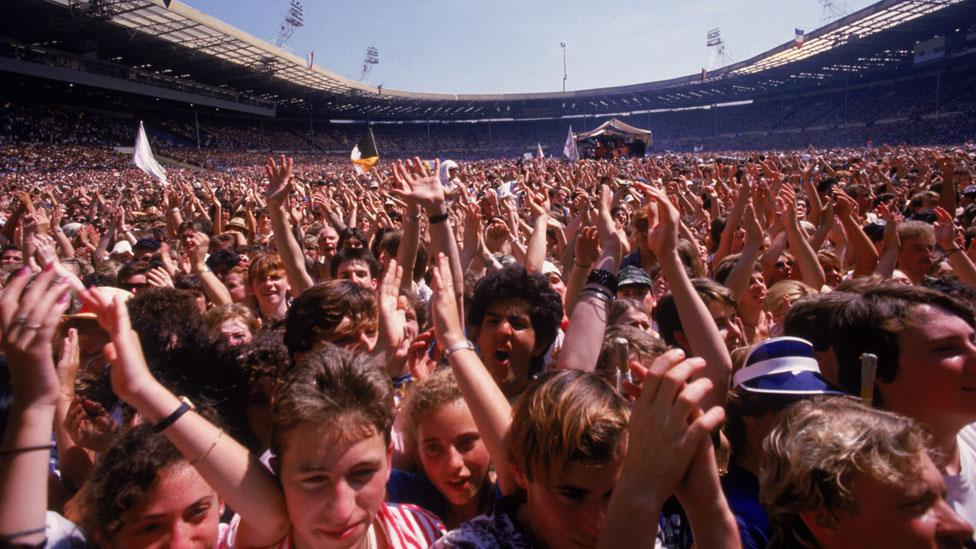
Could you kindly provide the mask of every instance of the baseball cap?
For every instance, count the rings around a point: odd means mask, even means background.
[[[821,375],[812,344],[804,339],[793,337],[778,337],[769,339],[756,345],[746,357],[743,367],[734,374],[732,386],[753,393],[788,395],[840,395],[844,393],[830,384]]]
[[[159,250],[161,245],[159,241],[153,238],[143,238],[138,240],[134,246],[134,248],[143,249],[153,252]]]
[[[621,269],[618,274],[618,288],[623,286],[632,285],[640,285],[653,286],[653,282],[645,270],[641,267],[630,265]]]

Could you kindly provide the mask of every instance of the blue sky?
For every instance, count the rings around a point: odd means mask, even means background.
[[[305,27],[297,29],[286,47],[301,57],[314,49],[316,64],[352,79],[358,79],[367,46],[379,48],[379,60],[365,80],[370,84],[411,91],[462,93],[507,93],[561,91],[563,70],[561,42],[567,43],[567,90],[631,84],[697,73],[712,62],[705,44],[705,33],[718,26],[734,61],[743,60],[793,39],[795,26],[811,31],[819,26],[823,8],[818,0],[609,0],[585,2],[578,0],[545,1],[487,0],[304,0]],[[187,4],[267,41],[273,41],[288,8],[289,0],[184,0]],[[843,1],[851,12],[874,3],[867,0]]]

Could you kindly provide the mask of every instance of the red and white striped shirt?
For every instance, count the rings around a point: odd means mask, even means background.
[[[415,505],[409,504],[391,504],[383,502],[376,516],[373,524],[377,527],[387,541],[387,548],[392,549],[426,549],[445,534],[444,524],[437,516]],[[236,545],[236,535],[241,522],[240,515],[235,515],[229,525],[221,530],[218,549],[234,549]],[[294,545],[290,534],[286,539],[274,546],[274,549],[292,549]]]

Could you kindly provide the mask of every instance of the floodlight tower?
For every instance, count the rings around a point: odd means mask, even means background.
[[[735,61],[721,36],[719,28],[713,28],[706,33],[706,46],[710,51],[710,58],[709,69],[713,69],[731,64]]]
[[[822,7],[822,14],[820,22],[822,25],[841,18],[849,13],[850,9],[844,0],[818,0]]]
[[[364,82],[373,65],[377,65],[379,62],[379,52],[377,48],[373,46],[367,48],[365,57],[363,63],[363,67],[359,79],[360,82]]]
[[[280,25],[274,44],[279,47],[283,47],[291,37],[296,29],[304,26],[303,17],[303,10],[302,6],[298,0],[291,0],[290,5],[286,13],[284,21]]]

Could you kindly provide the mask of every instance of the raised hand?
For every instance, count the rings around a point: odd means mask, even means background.
[[[548,216],[550,212],[551,203],[547,193],[544,191],[536,193],[531,192],[527,193],[528,204],[534,218],[537,218],[543,216]]]
[[[761,227],[753,204],[749,202],[744,211],[742,222],[742,226],[746,234],[746,240],[750,242],[762,242],[764,235]]]
[[[612,249],[620,250],[625,240],[620,233],[610,212],[611,206],[611,192],[609,186],[603,185],[600,189],[600,194],[598,202],[598,215],[596,224],[599,234],[602,247],[605,251]]]
[[[946,251],[959,247],[956,241],[957,228],[951,214],[942,207],[937,207],[934,211],[937,218],[934,225],[936,240],[942,249]]]
[[[206,256],[209,249],[210,239],[206,234],[196,230],[187,240],[187,250],[189,257],[191,266],[198,269],[202,269],[206,267]]]
[[[95,313],[99,325],[110,335],[112,342],[105,346],[103,352],[112,365],[110,378],[113,391],[126,402],[131,403],[140,395],[152,391],[157,383],[147,366],[137,333],[132,329],[127,307],[120,297],[102,293],[96,288],[89,288],[79,294],[83,302]]]
[[[166,287],[173,288],[174,284],[172,279],[168,272],[162,267],[154,267],[147,272],[147,280],[150,285],[154,287]]]
[[[53,360],[52,339],[63,314],[70,302],[69,286],[61,277],[57,276],[52,264],[47,266],[28,288],[31,277],[27,268],[18,271],[0,295],[0,343],[9,366],[14,394],[25,405],[39,404],[52,405],[56,404],[60,395],[60,384]]]
[[[268,206],[278,208],[284,203],[290,191],[293,178],[293,159],[282,154],[280,157],[280,163],[276,163],[273,157],[268,158],[265,168],[265,172],[269,179],[269,183],[265,192],[265,196]]]
[[[575,246],[575,260],[579,265],[588,267],[596,261],[599,255],[600,249],[599,243],[600,239],[599,230],[595,227],[583,227],[578,234]]]
[[[857,205],[855,200],[841,190],[837,189],[834,193],[835,202],[834,209],[835,215],[841,218],[850,218],[855,216],[857,212]]]
[[[657,358],[646,372],[630,421],[631,442],[624,463],[624,469],[641,478],[644,485],[666,498],[677,491],[703,441],[707,442],[709,434],[719,426],[724,417],[723,409],[717,406],[703,413],[699,405],[713,384],[707,377],[692,378],[705,367],[704,359],[686,357],[681,349],[669,351]]]
[[[58,263],[58,256],[56,250],[56,245],[54,239],[48,235],[39,232],[35,232],[30,236],[31,245],[34,249],[35,256],[40,267],[44,267],[50,264],[54,264]]]
[[[649,209],[656,206],[656,215],[648,215],[649,225],[647,237],[648,246],[653,253],[659,258],[675,251],[677,247],[679,218],[678,211],[663,192],[655,188],[644,186],[644,192],[649,202]]]
[[[411,343],[408,348],[406,359],[406,364],[409,371],[414,380],[418,381],[426,377],[436,369],[437,363],[429,357],[427,352],[431,344],[435,339],[434,330],[432,329],[419,334]]]
[[[89,450],[100,452],[105,451],[112,441],[118,426],[111,416],[100,403],[79,397],[74,399],[68,409],[64,422],[64,426],[71,438],[78,445]]]
[[[408,203],[420,204],[426,211],[440,206],[445,200],[444,192],[438,176],[440,168],[440,160],[436,160],[432,171],[417,157],[406,162],[397,161],[393,169],[395,185],[392,190],[393,194]]]

